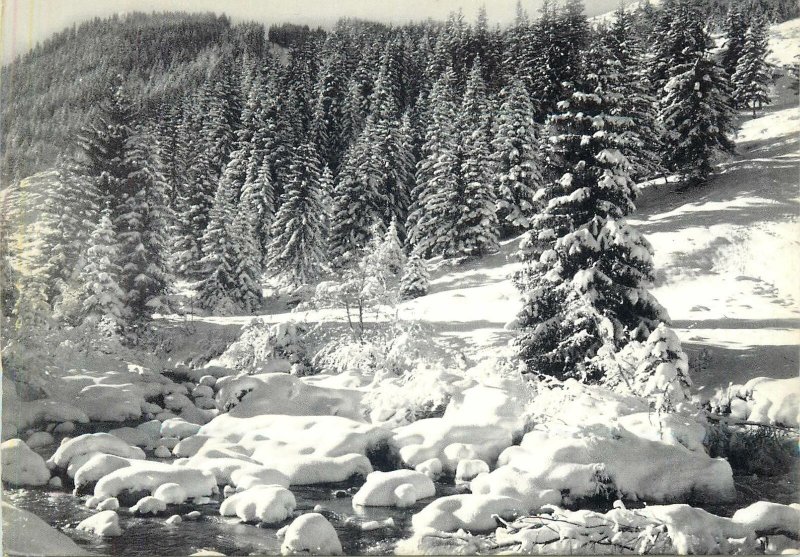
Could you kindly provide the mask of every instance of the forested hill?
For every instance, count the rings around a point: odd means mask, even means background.
[[[207,14],[164,13],[158,14],[133,13],[125,16],[88,21],[60,32],[2,69],[0,76],[2,131],[0,174],[3,187],[21,178],[54,166],[58,154],[68,154],[74,147],[74,135],[97,114],[97,108],[117,74],[124,77],[125,87],[134,103],[148,113],[165,102],[172,104],[194,89],[219,66],[220,60],[238,57],[246,50],[259,57],[266,45],[265,31],[262,25],[250,24],[233,25],[227,17]]]

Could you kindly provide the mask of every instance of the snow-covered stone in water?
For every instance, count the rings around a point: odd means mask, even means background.
[[[282,541],[281,550],[282,555],[308,554],[315,555],[343,555],[343,550],[336,531],[323,515],[316,513],[308,513],[300,516],[289,525],[278,531],[277,538]]]
[[[76,488],[96,481],[116,470],[130,466],[132,462],[128,459],[114,455],[95,453],[79,467],[74,471],[74,483]]]
[[[172,483],[168,483],[159,486],[153,493],[153,497],[161,500],[168,504],[183,504],[187,499],[187,494],[185,489],[180,484]]]
[[[497,515],[506,520],[512,520],[528,511],[526,507],[518,500],[509,497],[489,495],[464,494],[443,497],[435,500],[411,518],[414,531],[418,533],[424,530],[429,529],[445,532],[454,532],[462,529],[473,533],[492,531],[498,526],[492,515]]]
[[[73,459],[79,456],[91,453],[104,453],[132,459],[145,459],[145,454],[141,449],[131,446],[116,436],[105,433],[94,433],[81,435],[71,439],[61,445],[50,459],[59,468],[67,468]]]
[[[253,487],[244,491],[236,493],[223,501],[220,507],[220,515],[225,516],[237,516],[245,522],[261,521],[267,524],[275,524],[283,521],[290,516],[296,507],[296,502],[293,494],[286,488],[276,485],[266,485]]]
[[[443,465],[440,459],[436,458],[432,458],[416,465],[415,470],[424,474],[433,480],[439,479],[443,471]]]
[[[505,496],[519,500],[529,509],[537,509],[547,504],[558,505],[562,503],[561,491],[551,489],[542,489],[536,478],[509,466],[502,466],[490,473],[479,474],[470,482],[470,490],[474,494]]]
[[[369,474],[365,482],[353,497],[352,503],[354,507],[361,506],[398,506],[398,499],[395,492],[398,487],[408,484],[412,486],[414,491],[414,501],[425,498],[434,496],[436,492],[434,482],[427,476],[420,472],[409,470],[397,470],[389,472],[376,471]]]
[[[219,411],[215,408],[209,409],[203,409],[199,408],[195,405],[183,408],[179,417],[193,424],[203,425],[209,422],[219,415]]]
[[[163,459],[170,458],[172,455],[171,450],[161,444],[154,450],[154,457]]]
[[[395,501],[395,506],[398,508],[406,508],[415,504],[419,497],[413,484],[400,484],[394,491]]]
[[[102,497],[92,496],[86,500],[84,504],[87,508],[91,509],[95,509],[98,505],[98,504],[104,500]]]
[[[118,469],[100,479],[95,486],[94,492],[95,496],[115,497],[125,490],[133,492],[142,491],[154,493],[157,488],[164,484],[173,483],[179,484],[186,491],[187,497],[193,498],[211,495],[217,491],[217,482],[213,474],[207,471],[149,461],[133,461],[129,467]]]
[[[37,453],[32,450],[20,439],[12,439],[1,443],[0,448],[0,459],[2,463],[2,480],[8,484],[22,486],[38,486],[45,485],[50,479],[50,472],[43,458]]]
[[[50,445],[54,443],[55,441],[52,435],[47,432],[43,432],[39,431],[34,433],[27,438],[26,444],[29,448],[33,449]]]
[[[249,489],[259,485],[278,485],[289,488],[290,484],[290,480],[288,476],[276,470],[270,468],[264,467],[255,468],[251,467],[244,467],[231,473],[231,483],[239,490]]]
[[[161,427],[161,423],[159,420],[153,419],[138,425],[136,429],[140,430],[150,437],[152,439],[157,439],[160,437]],[[152,413],[157,413],[161,411],[160,407],[157,411]]]
[[[192,391],[192,395],[195,399],[200,398],[214,398],[214,392],[212,388],[208,386],[204,385],[197,385]]]
[[[89,532],[98,536],[113,537],[122,535],[122,530],[119,523],[119,515],[113,510],[104,510],[84,520],[77,525],[78,530]]]
[[[165,420],[161,426],[161,435],[164,437],[175,437],[179,439],[183,439],[196,434],[200,430],[201,426],[195,423],[191,423],[180,417]]]
[[[202,516],[200,512],[201,511],[193,510],[195,511],[191,511],[183,516],[184,519],[189,520],[196,520]]]
[[[108,433],[121,439],[130,445],[142,447],[148,449],[152,447],[154,443],[154,437],[144,430],[138,428],[126,427],[111,429]]]
[[[217,379],[212,375],[205,375],[200,378],[198,384],[203,386],[214,387],[217,381]]]
[[[61,488],[63,485],[61,478],[57,476],[53,476],[48,482],[47,485],[51,487],[57,488]]]
[[[224,553],[219,552],[208,549],[203,549],[191,554],[191,557],[225,557]]]
[[[164,501],[153,496],[146,496],[139,500],[134,506],[130,508],[130,511],[135,514],[151,514],[155,515],[165,511],[166,509],[166,504]]]
[[[732,517],[732,521],[745,525],[753,531],[760,534],[781,533],[797,539],[800,535],[800,504],[785,505],[766,501],[759,501],[745,508],[737,510]]]
[[[174,449],[181,440],[176,437],[162,437],[157,441],[157,445],[163,446],[170,450]]]
[[[96,505],[97,510],[101,511],[108,510],[112,510],[116,511],[120,506],[118,499],[113,497],[104,500]]]
[[[209,504],[213,502],[211,498],[207,496],[202,496],[193,499],[194,504],[199,505],[204,505]]]
[[[172,525],[176,525],[182,523],[182,519],[180,515],[173,515],[166,519],[166,524]]]
[[[2,505],[3,555],[79,556],[88,554],[68,537],[51,526],[34,514],[14,506],[4,501]]]
[[[489,472],[489,467],[483,460],[462,460],[458,462],[455,475],[456,480],[465,481],[470,481],[480,474]]]
[[[71,421],[67,421],[58,424],[53,430],[54,433],[59,434],[63,433],[68,434],[74,432],[75,428],[75,424]]]

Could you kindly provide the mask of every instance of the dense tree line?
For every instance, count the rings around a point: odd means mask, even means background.
[[[426,259],[476,257],[497,251],[501,239],[524,233],[520,254],[526,268],[514,277],[525,298],[517,346],[527,371],[588,379],[602,376],[605,364],[597,355],[621,350],[631,341],[644,341],[667,316],[646,289],[653,275],[650,245],[625,219],[635,209],[636,181],[676,174],[686,187],[700,186],[710,176],[716,156],[734,149],[730,138],[735,107],[759,108],[768,102],[765,25],[772,12],[729,10],[723,52],[714,54],[708,26],[713,20],[693,0],[667,0],[658,9],[646,3],[631,13],[620,9],[608,24],[591,26],[580,0],[547,1],[536,18],[519,6],[514,22],[506,29],[490,28],[484,12],[471,24],[458,12],[445,21],[395,27],[344,19],[328,32],[293,26],[273,27],[268,35],[288,48],[283,52],[266,46],[263,29],[209,16],[133,16],[88,24],[83,31],[98,41],[87,56],[96,63],[108,38],[135,31],[142,34],[143,53],[104,64],[80,92],[47,97],[46,84],[12,84],[21,114],[30,114],[45,102],[55,103],[85,94],[98,102],[58,129],[53,147],[64,154],[46,218],[50,219],[41,262],[14,302],[17,317],[55,313],[71,323],[102,322],[105,328],[133,335],[154,313],[164,310],[175,277],[192,282],[199,307],[215,313],[253,312],[262,304],[262,277],[296,289],[332,274],[383,272],[369,253],[396,245],[410,256],[405,269],[391,269],[405,298],[424,294],[427,289]],[[83,34],[71,29],[3,71],[31,71],[42,58],[58,60]],[[37,138],[36,132],[19,132],[21,116],[3,111],[11,127],[5,138]],[[14,147],[4,173],[35,170]],[[172,46],[161,33],[179,44],[196,34],[194,52]],[[161,62],[148,79],[143,73],[150,56]]]

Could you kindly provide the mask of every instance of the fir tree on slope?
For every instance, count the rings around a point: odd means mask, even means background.
[[[516,79],[501,91],[502,102],[498,110],[496,130],[492,143],[496,177],[496,211],[506,233],[528,228],[530,218],[536,210],[534,198],[542,182],[537,151],[538,144],[534,119],[534,108],[527,93],[520,80]]]
[[[521,246],[529,265],[515,278],[523,294],[523,307],[516,321],[522,332],[515,341],[520,358],[529,372],[586,380],[599,379],[603,368],[594,360],[600,349],[618,350],[632,340],[645,338],[663,320],[667,319],[666,313],[646,289],[652,278],[652,248],[623,218],[632,211],[636,190],[621,148],[627,143],[632,120],[615,115],[620,85],[612,73],[604,76],[603,55],[590,59],[586,81],[566,101],[559,103],[560,113],[552,116],[549,123],[553,151],[551,155],[564,174],[541,190],[542,212],[533,217],[532,226]]]
[[[400,283],[399,292],[401,299],[407,300],[416,298],[427,294],[429,286],[429,276],[425,259],[420,255],[419,250],[415,249],[412,252],[404,268]]]
[[[667,132],[665,136],[666,162],[669,168],[682,174],[686,185],[690,187],[704,183],[713,169],[713,158],[721,153],[733,153],[734,143],[729,137],[732,132],[732,108],[730,104],[730,86],[723,70],[718,66],[710,52],[712,45],[711,39],[704,30],[697,10],[688,8],[679,12],[672,27],[694,28],[691,34],[697,38],[692,51],[684,55],[688,60],[671,68],[669,80],[665,86],[665,95],[661,102],[659,116]]]
[[[115,238],[110,209],[106,208],[102,213],[91,235],[86,255],[87,261],[80,275],[80,281],[83,286],[83,300],[81,310],[82,321],[97,325],[103,322],[116,331],[125,320],[124,315],[125,311],[124,304],[125,295],[118,282],[120,268],[114,263],[119,257],[119,248]]]
[[[762,107],[770,102],[769,91],[771,80],[771,73],[767,58],[769,51],[766,33],[766,24],[763,18],[755,15],[747,31],[742,51],[731,79],[733,86],[733,100],[736,106],[744,108],[748,107],[752,108],[752,115],[755,119],[757,109]]]
[[[0,318],[0,323],[5,326],[5,319],[11,316],[18,297],[17,283],[18,279],[18,275],[11,262],[11,255],[9,247],[9,225],[7,217],[3,216],[0,220]]]
[[[154,142],[148,134],[138,132],[128,140],[125,165],[131,170],[127,180],[128,194],[121,203],[121,213],[114,224],[120,247],[120,285],[125,293],[126,317],[135,325],[151,319],[153,313],[166,307],[166,297],[171,286],[172,278],[167,262],[169,258],[166,239],[167,228],[170,221],[166,182],[158,169],[159,165],[154,149]]]
[[[720,62],[727,75],[731,76],[735,73],[740,59],[744,51],[748,26],[746,14],[742,11],[741,6],[731,5],[727,14],[724,27],[725,35],[725,42],[721,53]]]
[[[326,251],[327,230],[324,229],[325,219],[324,210],[320,203],[321,194],[320,183],[320,162],[313,144],[305,143],[297,151],[290,168],[290,178],[281,197],[280,207],[273,223],[267,270],[271,275],[277,275],[282,282],[290,286],[301,286],[310,283],[322,273],[327,262]]]

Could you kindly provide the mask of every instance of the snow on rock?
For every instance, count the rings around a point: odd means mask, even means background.
[[[543,489],[538,479],[511,466],[501,466],[492,472],[480,474],[473,479],[469,486],[473,494],[479,494],[511,497],[524,503],[527,509],[537,509],[548,504],[562,504],[561,491],[553,489]]]
[[[104,500],[96,505],[96,509],[99,511],[110,510],[115,510],[119,509],[120,505],[118,499],[113,497]]]
[[[165,523],[171,525],[176,525],[181,523],[183,518],[179,515],[173,515],[171,516],[165,520]]]
[[[419,497],[416,489],[413,484],[401,484],[394,490],[395,502],[395,506],[398,508],[406,508],[415,504]]]
[[[488,464],[494,464],[499,454],[512,444],[512,435],[507,430],[488,425],[480,426],[450,422],[444,418],[427,418],[396,428],[390,444],[406,466],[414,467],[433,458],[439,459],[448,472],[455,472],[459,457],[484,460]],[[454,444],[449,452],[450,459],[444,450]]]
[[[424,474],[433,480],[439,479],[443,471],[443,465],[440,459],[436,458],[432,458],[417,464],[414,469]]]
[[[90,420],[85,412],[70,403],[48,398],[28,401],[22,401],[17,393],[15,383],[8,377],[4,375],[2,379],[2,429],[4,438],[10,438],[34,424],[45,422],[65,422],[72,421],[86,423]]]
[[[277,485],[260,485],[237,493],[224,500],[220,507],[220,515],[225,516],[237,516],[245,522],[253,522],[258,521],[268,524],[275,524],[283,521],[290,517],[296,506],[294,495],[287,488]]]
[[[216,398],[217,407],[223,410],[228,409],[231,416],[245,418],[263,414],[277,414],[307,416],[317,415],[332,416],[342,416],[357,420],[362,420],[361,403],[363,392],[355,389],[346,389],[326,388],[308,384],[299,378],[285,373],[268,373],[255,375],[245,375],[227,382],[220,388]]]
[[[55,442],[54,438],[51,433],[39,431],[32,434],[26,439],[26,444],[29,448],[33,449],[50,445]]]
[[[154,419],[143,423],[136,426],[136,430],[137,429],[144,432],[148,437],[158,439],[161,435],[161,427],[162,423],[158,420]]]
[[[167,447],[160,445],[154,451],[154,457],[163,459],[170,458],[172,455],[171,451]]]
[[[800,504],[785,505],[764,501],[759,501],[735,512],[731,519],[734,522],[742,524],[756,533],[769,533],[779,532],[795,538],[800,537]]]
[[[153,497],[154,497],[163,501],[167,504],[182,504],[187,500],[188,496],[186,491],[180,484],[174,483],[167,483],[159,486],[153,493]]]
[[[50,479],[51,474],[43,458],[20,439],[11,439],[0,444],[0,460],[2,464],[2,481],[11,485],[24,486],[38,486],[45,485]]]
[[[366,476],[373,471],[369,460],[366,456],[359,454],[348,454],[336,457],[316,456],[307,456],[299,455],[295,457],[281,457],[271,461],[271,465],[277,470],[288,477],[291,485],[309,485],[327,483],[343,482],[354,476]]]
[[[619,430],[601,435],[577,434],[571,437],[564,432],[533,431],[525,435],[520,446],[509,447],[498,459],[498,465],[508,465],[526,473],[542,489],[552,489],[569,492],[572,497],[587,497],[610,489],[623,496],[657,502],[684,500],[689,497],[707,502],[725,502],[735,500],[736,495],[730,465],[723,459],[712,459],[704,453],[690,451],[685,448],[646,440]]]
[[[131,460],[126,458],[113,455],[98,453],[93,453],[91,457],[75,470],[73,479],[76,488],[95,482],[114,471],[131,465]]]
[[[773,379],[765,377],[757,377],[742,385],[732,385],[726,391],[717,393],[710,401],[711,407],[722,412],[729,412],[734,418],[751,422],[769,425],[778,425],[795,428],[800,427],[800,377],[784,379]]]
[[[703,444],[706,434],[706,429],[703,423],[691,417],[676,413],[668,414],[655,414],[651,412],[641,412],[619,417],[618,422],[620,427],[643,439],[665,443],[669,445],[685,447],[690,450],[703,452],[705,450]]]
[[[58,424],[53,430],[54,433],[58,434],[62,433],[67,434],[73,433],[76,427],[73,421],[67,421]],[[85,421],[88,422],[88,417]]]
[[[429,477],[420,472],[409,470],[397,470],[389,472],[376,471],[369,474],[365,482],[354,496],[352,502],[353,506],[407,506],[423,498],[433,497],[436,493],[435,485]],[[399,487],[410,485],[413,489],[413,493],[409,493],[407,489],[402,490],[399,498],[397,491]],[[411,494],[414,500],[409,503]]]
[[[415,533],[432,530],[443,532],[454,532],[462,529],[471,532],[489,532],[498,527],[493,515],[497,515],[503,519],[510,520],[515,518],[527,510],[519,500],[503,496],[466,494],[443,497],[435,500],[412,517],[412,525]]]
[[[217,489],[217,483],[213,474],[207,471],[162,463],[149,461],[131,461],[130,466],[118,469],[102,477],[95,486],[94,491],[95,496],[102,497],[115,497],[126,490],[131,492],[142,491],[153,493],[162,485],[171,483],[178,484],[186,491],[187,498],[197,498],[213,494]]]
[[[2,505],[3,554],[8,555],[51,556],[67,556],[88,555],[85,551],[67,536],[49,525],[36,515],[27,511],[16,507],[4,501]]]
[[[490,472],[489,467],[483,460],[462,460],[458,462],[455,474],[455,479],[462,481],[470,481],[480,474]]]
[[[104,510],[84,520],[78,524],[76,528],[99,536],[109,537],[113,537],[122,535],[122,528],[120,527],[118,514],[113,510]]]
[[[181,439],[194,435],[199,431],[201,426],[195,423],[191,423],[181,417],[175,417],[177,418],[166,419],[161,425],[160,434],[164,437],[173,437]]]
[[[282,541],[281,550],[282,555],[306,554],[319,555],[343,555],[342,547],[334,528],[323,515],[316,513],[308,513],[300,516],[287,526],[277,532],[278,539]]]
[[[241,490],[248,489],[260,485],[278,485],[289,488],[290,480],[288,476],[274,469],[263,467],[256,468],[250,467],[242,468],[231,473],[231,484]]]
[[[166,502],[153,496],[147,496],[140,499],[134,506],[130,508],[130,512],[134,514],[141,514],[139,515],[151,514],[156,515],[166,510]]]
[[[456,423],[493,426],[503,428],[512,433],[520,433],[525,425],[524,413],[521,401],[507,388],[482,385],[477,385],[460,392],[454,393],[445,410],[443,418],[448,421]]]
[[[217,381],[217,379],[212,375],[204,375],[198,380],[198,385],[203,386],[214,387]]]
[[[214,398],[214,391],[212,387],[205,385],[198,385],[190,392],[195,399],[200,398]]]
[[[102,453],[135,459],[144,459],[146,454],[140,449],[130,445],[118,437],[105,433],[96,433],[92,434],[84,434],[69,440],[61,444],[49,461],[56,466],[63,469],[67,468],[74,458],[93,453]]]
[[[52,476],[49,481],[47,485],[51,487],[56,488],[58,489],[63,487],[63,483],[60,477],[56,476]]]

